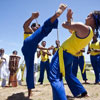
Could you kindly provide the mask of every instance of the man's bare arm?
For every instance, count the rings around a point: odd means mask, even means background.
[[[62,24],[63,27],[69,30],[74,30],[79,37],[83,38],[87,36],[89,32],[89,27],[86,25],[82,23],[78,22],[71,22],[72,14],[73,14],[70,8],[67,13],[67,21]]]
[[[38,12],[36,12],[32,13],[32,16],[24,23],[23,27],[25,32],[32,32],[32,29],[30,27],[31,22],[35,19],[38,18],[39,14]]]

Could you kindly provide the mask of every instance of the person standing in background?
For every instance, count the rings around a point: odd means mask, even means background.
[[[49,72],[49,63],[50,65],[49,60],[49,56],[51,56],[51,52],[50,54],[49,50],[41,50],[37,52],[38,58],[41,56],[40,69],[40,74],[38,82],[40,82],[40,84],[43,84],[44,77],[44,73],[46,69],[47,74],[47,78],[48,78]],[[42,41],[41,44],[45,49],[46,43],[46,41]]]
[[[87,54],[90,54],[90,60],[94,71],[95,77],[95,84],[100,84],[100,41],[97,40],[97,37],[99,36],[95,35],[94,35],[93,39],[88,48],[88,50]]]
[[[61,41],[57,40],[55,41],[56,47],[53,48],[53,50],[52,54],[54,55],[57,50],[58,50],[60,46],[60,42]]]
[[[3,87],[7,86],[6,85],[7,80],[9,77],[9,69],[8,65],[9,61],[9,57],[6,53],[5,55],[5,51],[2,47],[0,50],[0,76],[2,80],[1,85]]]

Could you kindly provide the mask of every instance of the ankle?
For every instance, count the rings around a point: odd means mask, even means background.
[[[86,97],[87,96],[87,92],[83,92],[81,95],[81,97]]]

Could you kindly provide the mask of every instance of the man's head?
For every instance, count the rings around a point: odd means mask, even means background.
[[[46,41],[42,41],[41,44],[44,48],[46,45]]]
[[[0,56],[4,54],[4,49],[2,47],[0,50]]]
[[[60,42],[61,41],[57,40],[55,42],[57,46],[60,46]]]
[[[15,49],[12,53],[12,54],[17,55],[17,51]]]
[[[34,23],[31,25],[32,30],[35,31],[40,27],[40,24]]]

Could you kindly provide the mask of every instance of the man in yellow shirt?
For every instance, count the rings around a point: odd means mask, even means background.
[[[52,54],[54,55],[57,50],[58,50],[60,46],[60,42],[61,41],[57,40],[54,42],[56,43],[56,47],[53,48],[53,50]]]
[[[97,39],[98,36],[96,35],[94,35],[92,43],[90,44],[88,50],[87,54],[90,54],[90,60],[94,71],[95,77],[95,84],[99,84],[100,82],[100,43]]]
[[[44,73],[46,69],[47,74],[47,78],[48,78],[49,72],[49,56],[51,56],[51,52],[50,54],[49,50],[39,50],[41,51],[37,52],[38,58],[41,56],[40,69],[40,74],[38,82],[40,82],[40,84],[43,84],[44,77]],[[46,43],[46,41],[42,41],[41,44],[45,49]]]

